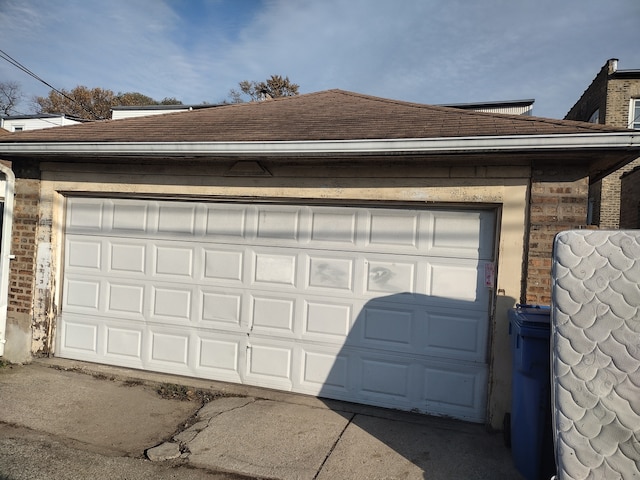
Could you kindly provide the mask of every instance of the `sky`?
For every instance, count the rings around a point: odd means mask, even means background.
[[[427,104],[450,104],[535,99],[533,115],[562,119],[609,58],[617,58],[619,70],[640,70],[639,24],[640,0],[79,0],[0,0],[0,49],[57,89],[70,90],[79,85],[109,89],[116,93],[139,92],[155,99],[176,98],[186,104],[218,103],[229,99],[229,93],[242,80],[263,81],[273,75],[285,76],[298,85],[301,94],[336,88],[375,96]],[[0,58],[0,82],[19,82],[24,98],[17,113],[33,113],[33,96],[46,96],[52,89]]]

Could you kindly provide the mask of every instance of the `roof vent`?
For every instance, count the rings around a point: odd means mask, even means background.
[[[229,177],[232,176],[271,176],[271,173],[258,162],[256,161],[239,161],[232,165],[226,173],[225,176]]]

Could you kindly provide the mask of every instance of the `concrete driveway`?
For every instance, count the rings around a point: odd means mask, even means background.
[[[500,433],[491,433],[479,425],[256,388],[48,358],[23,366],[5,366],[0,372],[0,480],[50,478],[191,478],[350,479],[520,479]],[[56,453],[48,459],[43,452]]]

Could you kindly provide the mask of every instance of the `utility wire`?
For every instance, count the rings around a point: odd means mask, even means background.
[[[77,104],[84,110],[96,118],[102,120],[103,118],[96,114],[92,109],[88,107],[78,100],[71,97],[62,91],[59,90],[47,82],[39,76],[23,65],[18,61],[13,58],[7,53],[0,49],[0,57],[22,71],[45,85],[72,102]]]

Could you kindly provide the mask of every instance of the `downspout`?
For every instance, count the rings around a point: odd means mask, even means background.
[[[0,164],[0,172],[4,173],[5,181],[4,204],[0,249],[0,357],[4,356],[6,340],[6,333],[7,315],[9,284],[10,261],[13,257],[10,252],[11,248],[12,234],[12,227],[14,200],[14,193],[15,177],[13,171],[7,166]]]

